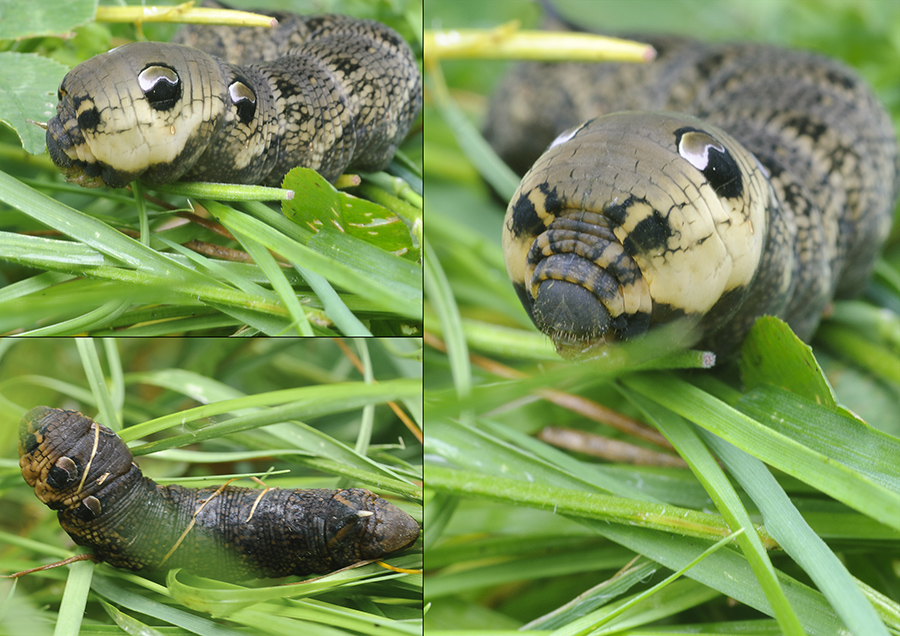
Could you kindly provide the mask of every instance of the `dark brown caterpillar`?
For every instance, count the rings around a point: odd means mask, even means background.
[[[817,55],[752,44],[709,45],[683,38],[636,37],[655,46],[660,54],[653,64],[526,64],[515,68],[493,99],[484,132],[489,141],[514,168],[525,169],[536,159],[508,206],[502,241],[509,275],[530,317],[565,356],[589,355],[606,343],[635,337],[656,326],[682,317],[696,326],[699,346],[727,356],[735,351],[758,315],[783,317],[801,338],[810,339],[828,302],[860,291],[887,236],[899,186],[896,137],[888,116],[862,80],[849,68]]]
[[[234,580],[328,572],[368,559],[378,559],[414,544],[419,534],[419,525],[401,509],[363,489],[331,490],[252,489],[227,486],[198,489],[159,485],[142,475],[129,449],[114,432],[77,412],[38,406],[27,413],[19,424],[19,455],[23,477],[41,501],[57,511],[60,524],[78,545],[92,547],[96,557],[117,567],[151,572],[182,567],[196,574]]]
[[[280,185],[286,172],[298,165],[315,169],[327,179],[334,181],[348,166],[363,170],[381,170],[389,163],[422,107],[421,77],[413,54],[400,35],[381,23],[334,15],[300,17],[278,12],[279,25],[275,29],[190,27],[175,37],[198,48],[170,44],[141,42],[126,45],[90,59],[72,70],[63,80],[58,91],[58,115],[49,122],[46,139],[51,158],[67,179],[88,187],[103,185],[121,187],[138,178],[152,185],[183,180]]]

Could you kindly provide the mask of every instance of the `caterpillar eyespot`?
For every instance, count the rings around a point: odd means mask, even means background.
[[[507,209],[503,232],[503,249],[509,276],[528,315],[566,357],[592,356],[609,343],[633,338],[679,318],[694,327],[696,345],[726,358],[737,350],[756,318],[764,314],[782,317],[802,339],[810,339],[831,299],[860,292],[888,233],[900,183],[896,136],[889,117],[862,80],[847,67],[818,55],[759,45],[705,44],[678,37],[637,37],[658,49],[658,59],[650,64],[522,64],[507,77],[493,98],[483,132],[506,163],[525,174]]]
[[[46,140],[51,158],[67,179],[87,187],[123,187],[138,178],[149,184],[161,184],[181,179],[280,186],[286,172],[296,166],[310,167],[332,182],[348,167],[373,171],[386,167],[421,110],[422,88],[416,61],[409,47],[396,32],[377,22],[334,15],[306,16],[276,13],[279,24],[275,29],[187,27],[175,35],[180,44],[135,42],[90,59],[68,72],[59,87],[57,115],[48,122]]]
[[[93,548],[95,557],[116,567],[150,572],[181,567],[199,575],[236,580],[330,572],[364,560],[379,559],[412,545],[419,536],[419,525],[402,510],[367,490],[353,488],[342,490],[310,489],[306,490],[256,489],[227,486],[193,489],[175,485],[162,486],[143,476],[128,448],[114,432],[77,412],[38,406],[24,415],[19,428],[19,456],[23,477],[41,501],[58,512],[59,523],[78,545]]]

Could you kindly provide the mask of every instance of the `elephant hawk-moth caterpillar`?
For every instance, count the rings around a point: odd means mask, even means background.
[[[189,26],[176,34],[176,40],[191,45],[145,42],[127,44],[87,60],[68,73],[59,87],[57,114],[48,124],[46,142],[52,160],[68,179],[87,187],[123,187],[138,178],[151,185],[183,180],[280,185],[285,174],[295,166],[310,167],[332,182],[349,166],[370,171],[383,169],[390,161],[420,111],[422,99],[421,79],[413,52],[397,32],[378,22],[335,15],[301,16],[273,12],[279,23],[274,29]]]
[[[39,406],[24,415],[19,430],[20,465],[24,479],[42,502],[57,511],[60,524],[78,545],[93,548],[95,557],[116,567],[151,572],[180,567],[199,575],[235,580],[329,572],[364,560],[378,559],[414,544],[419,535],[419,526],[408,514],[367,490],[355,488],[343,490],[216,487],[198,489],[159,485],[142,474],[126,444],[111,430],[78,412]]]
[[[529,316],[566,357],[592,356],[608,343],[631,338],[680,318],[694,327],[694,341],[724,358],[736,352],[757,316],[774,315],[784,319],[801,339],[810,339],[831,299],[859,293],[888,234],[900,182],[896,136],[888,115],[855,71],[816,54],[751,44],[706,44],[681,37],[637,37],[657,48],[658,58],[650,64],[527,63],[510,72],[492,99],[484,136],[511,166],[526,173],[509,204],[503,228],[503,247],[508,273]]]

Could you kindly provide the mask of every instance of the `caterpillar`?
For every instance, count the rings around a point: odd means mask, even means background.
[[[349,166],[362,170],[381,170],[389,163],[422,108],[422,85],[417,63],[408,45],[395,31],[378,22],[335,15],[299,16],[286,13],[271,13],[280,22],[275,29],[190,27],[177,32],[174,43],[134,42],[89,59],[71,70],[59,84],[57,114],[47,125],[46,142],[51,159],[68,180],[86,187],[123,187],[138,178],[151,185],[183,180],[280,185],[287,171],[298,165],[314,169],[331,182]]]
[[[523,63],[505,78],[491,101],[484,136],[513,168],[526,173],[507,207],[502,240],[507,270],[522,303],[535,325],[550,337],[563,357],[594,356],[609,343],[627,340],[679,319],[692,326],[696,345],[726,358],[735,353],[757,316],[780,316],[804,341],[812,337],[828,302],[860,292],[886,239],[900,183],[896,137],[887,113],[857,74],[840,63],[815,54],[755,44],[706,44],[683,37],[637,37],[657,48],[658,58],[650,64]]]
[[[116,567],[152,573],[171,568],[184,568],[196,574],[234,580],[329,572],[365,560],[378,559],[412,545],[419,537],[419,527],[413,518],[389,502],[364,489],[254,489],[228,486],[196,489],[174,485],[162,486],[143,476],[129,449],[112,430],[75,411],[38,406],[26,413],[20,423],[18,449],[23,477],[41,501],[58,512],[60,525],[78,545],[93,548],[95,557]]]

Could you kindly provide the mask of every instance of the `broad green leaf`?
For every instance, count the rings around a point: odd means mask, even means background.
[[[37,123],[45,124],[56,114],[55,101],[56,90],[68,69],[55,61],[36,55],[6,51],[0,53],[0,84],[3,88],[0,92],[0,121],[10,126],[17,133],[26,151],[32,154],[42,154],[45,150],[45,131]],[[5,15],[0,15],[0,31],[8,21]]]
[[[771,316],[763,316],[756,321],[743,345],[740,363],[743,382],[747,389],[751,389],[763,383],[774,385],[807,397],[819,403],[831,406],[835,406],[835,398],[833,392],[809,347],[800,341],[785,322]]]
[[[396,256],[408,256],[416,260],[417,252],[413,246],[409,229],[396,213],[380,205],[339,190],[313,170],[306,168],[293,168],[285,178],[282,187],[295,191],[294,198],[283,203],[282,208],[287,217],[315,232],[328,227],[358,238]]]
[[[23,2],[15,0],[0,0],[0,39],[20,39],[41,36],[66,34],[76,27],[83,25],[92,19],[96,11],[97,0],[43,0],[39,2]]]

